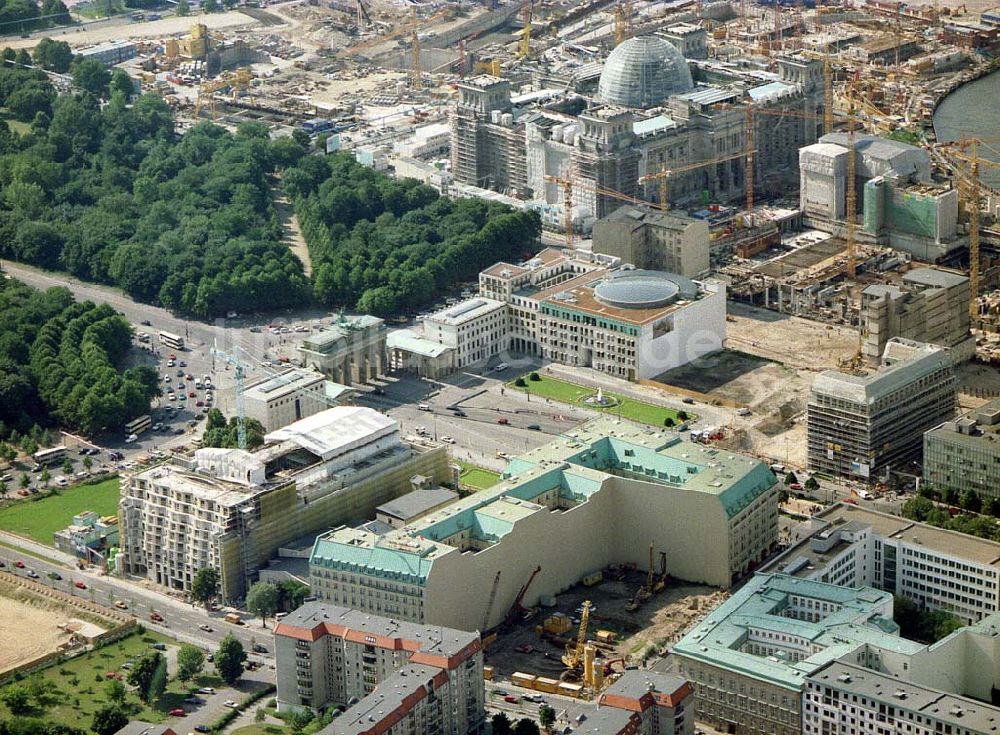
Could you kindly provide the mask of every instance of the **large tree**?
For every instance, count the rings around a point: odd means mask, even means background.
[[[33,56],[35,63],[45,69],[59,73],[66,73],[70,68],[74,56],[69,44],[64,41],[55,41],[50,38],[43,38],[34,49]]]
[[[150,702],[151,686],[164,659],[159,651],[151,649],[143,653],[133,662],[133,666],[129,671],[127,678],[128,683],[135,687],[140,698],[145,702]]]
[[[111,79],[111,74],[101,61],[91,58],[82,58],[75,61],[72,71],[73,81],[77,87],[99,98],[107,97],[109,93],[109,86]]]
[[[248,591],[246,597],[246,607],[248,611],[262,618],[262,627],[266,625],[266,618],[275,614],[278,610],[279,598],[279,590],[275,584],[268,582],[256,582]]]
[[[241,643],[230,633],[222,639],[218,648],[214,655],[214,665],[219,675],[227,684],[232,685],[236,683],[242,675],[244,662],[247,656]]]
[[[219,591],[219,584],[218,573],[214,567],[203,567],[196,572],[192,581],[191,592],[192,599],[203,604],[207,609],[217,596]]]
[[[127,725],[130,721],[128,715],[119,704],[111,703],[103,706],[96,710],[93,717],[91,728],[96,735],[112,735]]]
[[[182,681],[187,681],[192,678],[202,670],[205,659],[203,652],[198,648],[192,645],[185,644],[181,646],[177,656],[177,676]]]

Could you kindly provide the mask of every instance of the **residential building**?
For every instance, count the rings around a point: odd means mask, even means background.
[[[594,224],[592,251],[613,256],[640,269],[667,271],[692,279],[708,272],[710,263],[708,222],[681,214],[662,212],[634,206],[620,207]]]
[[[825,371],[813,381],[807,409],[807,434],[809,467],[836,475],[868,480],[873,479],[889,466],[902,464],[919,457],[924,432],[952,416],[955,407],[957,382],[948,352],[943,348],[894,337],[887,342],[881,367],[863,374]]]
[[[805,678],[828,663],[859,649],[867,649],[871,656],[914,655],[924,647],[897,636],[898,628],[892,619],[893,595],[870,588],[849,588],[774,574],[757,574],[674,645],[671,653],[677,674],[691,681],[695,691],[695,718],[720,731],[745,735],[799,735],[802,731],[802,694]]]
[[[244,386],[243,397],[246,417],[258,420],[266,431],[272,431],[327,409],[326,387],[328,382],[322,374],[316,371],[293,368],[249,383]]]
[[[807,677],[803,702],[802,735],[829,735],[833,733],[852,733],[856,735],[884,735],[890,733],[913,735],[984,735],[997,732],[1000,725],[1000,709],[985,702],[908,682],[902,682],[895,676],[846,662],[834,661]]]
[[[85,511],[73,516],[72,523],[67,527],[58,531],[53,534],[53,544],[60,551],[89,561],[102,562],[107,558],[109,550],[119,544],[119,529],[117,516],[100,517],[95,511]]]
[[[506,304],[502,302],[484,297],[475,297],[461,302],[424,318],[423,323],[425,337],[455,351],[454,368],[461,369],[475,363],[484,362],[507,349],[509,334]]]
[[[324,735],[353,735],[421,733],[444,733],[455,735],[479,732],[484,722],[484,686],[482,645],[478,634],[445,628],[424,626],[311,601],[284,617],[275,627],[274,636],[277,688],[277,707],[280,712],[323,709],[332,706],[347,708],[332,724],[318,732]]]
[[[107,67],[111,67],[136,57],[137,53],[136,43],[129,41],[110,41],[77,51],[76,54],[86,59],[95,59]]]
[[[489,629],[502,621],[521,587],[532,577],[522,604],[529,606],[576,583],[586,574],[617,562],[648,566],[650,547],[670,577],[727,588],[765,558],[777,543],[777,480],[765,463],[692,442],[676,431],[658,431],[605,416],[568,431],[566,435],[511,460],[499,483],[383,534],[366,528],[339,528],[317,539],[310,562],[312,591],[320,600],[402,620],[467,629]]]
[[[975,338],[971,335],[969,309],[970,293],[968,277],[960,274],[935,268],[917,268],[904,274],[899,285],[872,284],[862,291],[861,315],[864,339],[863,354],[870,362],[879,362],[889,338],[899,337],[949,348],[953,362],[958,363],[969,359],[975,354]]]
[[[596,733],[603,735],[694,735],[695,729],[693,698],[693,689],[688,682],[680,678],[651,671],[628,670],[624,672],[620,677],[597,696],[593,707],[584,712],[586,717],[578,731]]]
[[[947,421],[924,433],[923,481],[936,489],[943,490],[951,489],[963,493],[974,490],[984,502],[1000,497],[1000,398],[994,400],[952,421]]]
[[[911,600],[924,609],[948,611],[969,625],[1000,611],[1000,543],[928,525],[897,516],[848,504],[837,504],[811,517],[807,534],[760,570],[849,587],[873,587]]]
[[[219,575],[221,596],[226,600],[240,599],[257,576],[257,571],[283,544],[310,532],[318,532],[359,517],[371,517],[377,506],[411,490],[411,478],[420,475],[440,484],[450,476],[444,447],[411,446],[401,440],[398,422],[372,409],[361,407],[333,407],[265,435],[265,444],[257,450],[202,448],[187,456],[178,454],[167,463],[126,475],[122,481],[120,507],[123,570],[173,590],[190,591],[193,576],[203,567],[214,567]]]
[[[341,317],[336,323],[305,338],[297,347],[301,365],[320,372],[334,382],[349,386],[355,383],[365,383],[386,372],[386,338],[387,330],[383,319],[365,315],[352,318]]]

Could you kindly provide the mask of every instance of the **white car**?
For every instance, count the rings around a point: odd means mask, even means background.
[[[501,372],[505,370],[509,367],[507,363],[503,362],[501,362],[492,369],[496,372]]]
[[[133,443],[137,441],[138,437],[136,434],[129,434],[125,439],[125,443],[128,444]]]
[[[198,694],[206,694],[213,695],[216,693],[214,688],[210,687],[203,687],[198,689]]]
[[[231,700],[227,700],[224,702],[224,706],[231,708],[235,708],[234,709],[238,707],[238,705],[235,701]]]
[[[448,444],[455,444],[455,440],[452,437],[448,436],[441,436],[441,441]]]

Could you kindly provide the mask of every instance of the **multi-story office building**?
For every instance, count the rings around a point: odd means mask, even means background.
[[[347,707],[334,723],[320,732],[330,735],[346,735],[434,733],[457,735],[479,732],[484,720],[484,688],[482,647],[479,634],[439,627],[423,626],[311,601],[288,615],[276,625],[274,633],[278,711],[318,710],[331,706]]]
[[[355,383],[365,383],[384,373],[386,368],[386,343],[387,329],[383,319],[365,315],[353,318],[343,318],[337,323],[304,339],[297,347],[301,365],[321,372],[334,382],[349,386]]]
[[[715,202],[743,198],[746,192],[746,109],[750,107],[784,111],[822,120],[823,88],[822,62],[788,54],[776,57],[778,78],[764,82],[753,72],[706,62],[699,72],[712,83],[695,85],[685,54],[696,57],[704,53],[704,29],[675,27],[664,36],[635,36],[618,45],[609,55],[601,73],[596,96],[589,98],[570,93],[541,100],[530,95],[512,96],[510,81],[486,75],[458,82],[459,97],[451,116],[452,168],[456,181],[563,208],[565,190],[547,176],[573,179],[572,204],[574,219],[587,221],[606,216],[623,204],[617,196],[601,192],[608,190],[649,201],[659,200],[658,182],[642,178],[665,170],[689,168],[670,175],[670,204],[699,199],[705,191]],[[776,125],[768,115],[755,118],[756,161],[768,163],[754,177],[759,191],[778,192],[798,177],[798,148],[816,142],[819,124],[810,121]],[[701,167],[689,166],[699,162],[712,163]]]
[[[693,279],[707,272],[710,264],[709,222],[680,214],[659,212],[632,206],[618,208],[607,217],[595,222],[593,237],[593,251],[613,256],[638,268],[671,272]]]
[[[440,484],[449,477],[445,448],[410,446],[401,440],[397,422],[372,409],[360,407],[334,407],[267,434],[264,446],[253,452],[236,449],[198,449],[190,456],[176,456],[168,463],[125,476],[121,486],[120,516],[123,570],[174,590],[189,591],[194,576],[201,567],[214,567],[219,574],[221,596],[227,600],[241,599],[259,570],[281,545],[312,531],[320,531],[356,518],[373,516],[377,506],[412,490],[411,480],[418,475]]]
[[[985,702],[909,682],[901,682],[897,677],[850,663],[834,661],[807,677],[803,701],[802,735],[830,735],[844,733],[855,735],[896,735],[984,735],[997,732],[1000,725],[1000,709]]]
[[[969,301],[970,295],[968,278],[960,274],[933,268],[918,268],[905,273],[899,285],[874,284],[863,289],[861,306],[864,338],[863,353],[869,361],[878,362],[889,339],[899,337],[949,348],[953,362],[957,363],[971,358],[975,351],[975,340],[970,331]]]
[[[947,611],[969,624],[1000,611],[1000,543],[934,527],[896,516],[847,504],[837,504],[811,518],[812,532],[763,568],[761,572],[781,572],[795,577],[851,587],[869,586],[915,601],[922,609]]]
[[[860,648],[869,648],[872,655],[914,654],[924,647],[896,636],[898,628],[892,620],[893,602],[891,594],[868,588],[848,588],[780,575],[757,574],[729,599],[688,632],[672,649],[676,673],[692,682],[695,690],[696,719],[724,732],[752,735],[800,735],[803,679],[826,664]]]
[[[339,528],[317,539],[309,564],[312,592],[322,600],[404,620],[462,628],[491,628],[503,619],[522,585],[533,576],[523,604],[533,606],[541,595],[554,594],[577,583],[585,574],[613,563],[633,563],[645,569],[651,549],[670,577],[728,587],[766,557],[777,543],[777,485],[772,471],[759,461],[689,441],[677,432],[661,432],[604,416],[567,432],[565,436],[511,460],[499,483],[389,532],[378,533],[360,528]]]
[[[327,408],[327,380],[322,374],[314,371],[292,368],[247,384],[243,392],[246,417],[258,420],[266,431],[272,431],[317,413]]]
[[[813,382],[807,409],[808,460],[811,468],[833,474],[866,480],[873,479],[889,465],[899,464],[919,456],[924,432],[952,416],[955,407],[957,382],[947,349],[893,337],[886,345],[881,367],[866,374],[853,374],[831,371],[820,374]]]
[[[680,678],[651,671],[629,670],[596,697],[594,707],[585,712],[586,717],[578,731],[597,733],[601,735],[694,735],[695,727],[693,700],[693,690],[688,682]]]
[[[476,297],[462,302],[430,315],[423,320],[424,333],[425,337],[455,351],[454,364],[455,369],[464,368],[471,364],[484,361],[506,350],[508,346],[509,336],[507,309],[504,303],[490,298]]]
[[[923,481],[938,490],[952,489],[960,492],[975,491],[984,501],[1000,497],[1000,399],[996,399],[956,419],[946,422],[924,433]]]
[[[521,265],[498,263],[480,273],[480,295],[425,320],[425,338],[461,355],[455,362],[457,367],[487,359],[504,349],[541,356],[554,362],[590,368],[630,380],[648,379],[721,348],[725,338],[725,287],[722,283],[693,281],[683,276],[667,272],[604,267],[620,263],[617,257],[606,255],[579,256],[548,249]]]

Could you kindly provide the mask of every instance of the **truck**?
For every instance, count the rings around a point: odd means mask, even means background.
[[[236,625],[243,625],[243,620],[238,614],[234,613],[228,613],[224,616],[224,620],[228,623]]]

